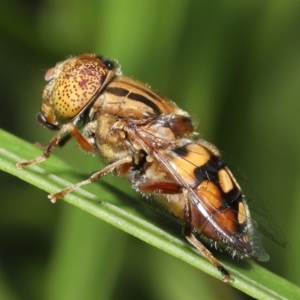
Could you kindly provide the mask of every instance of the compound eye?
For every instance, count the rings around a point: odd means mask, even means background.
[[[50,130],[56,131],[60,129],[60,126],[56,124],[49,123],[43,113],[42,114],[41,112],[37,114],[36,119],[40,124]]]
[[[67,60],[62,66],[57,67],[62,69],[52,85],[50,91],[46,96],[50,98],[51,97],[52,106],[57,119],[71,119],[77,116],[93,99],[93,97],[101,88],[109,71],[103,63],[93,56],[89,55],[84,55]],[[51,78],[51,70],[49,76]]]

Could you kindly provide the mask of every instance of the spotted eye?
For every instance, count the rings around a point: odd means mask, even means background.
[[[94,55],[87,55],[71,58],[53,68],[48,70],[45,76],[46,80],[50,81],[44,92],[44,103],[42,106],[42,111],[48,120],[49,110],[51,109],[56,120],[65,120],[74,118],[91,102],[94,96],[101,88],[110,70],[113,66],[112,62],[108,60],[103,61]],[[46,122],[41,121],[42,125]],[[39,120],[43,120],[40,116]]]

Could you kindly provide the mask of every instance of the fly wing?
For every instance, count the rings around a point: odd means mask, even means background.
[[[176,175],[177,179],[187,192],[190,202],[190,207],[193,225],[198,232],[208,238],[224,244],[235,253],[236,252],[242,253],[243,255],[255,257],[260,260],[265,261],[270,258],[263,248],[261,236],[257,230],[256,222],[251,219],[248,207],[241,190],[235,179],[223,160],[218,154],[216,148],[211,149],[207,142],[200,141],[183,145],[165,153],[165,159],[172,169],[172,173]]]
[[[142,164],[139,168],[143,169],[143,183],[150,183],[151,191],[163,195],[164,201],[171,213],[180,218],[185,224],[189,224],[197,232],[213,242],[224,244],[235,252],[247,256],[251,256],[266,261],[269,257],[264,250],[261,241],[261,235],[257,232],[255,224],[251,219],[249,209],[238,184],[228,168],[216,147],[203,140],[195,141],[188,139],[169,140],[154,129],[146,130],[132,126],[128,129],[131,137],[147,154],[147,164]],[[164,189],[160,177],[156,176],[156,172],[147,172],[151,169],[156,170],[165,174],[162,178],[163,182],[167,182],[174,186],[173,192],[169,189]],[[172,138],[171,134],[166,136]]]

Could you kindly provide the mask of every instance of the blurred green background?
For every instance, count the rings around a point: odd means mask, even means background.
[[[180,107],[191,113],[198,125],[197,130],[205,138],[227,153],[247,177],[248,182],[258,195],[290,241],[290,247],[286,250],[264,237],[264,245],[272,260],[263,266],[298,285],[300,285],[300,260],[299,256],[300,242],[299,227],[300,201],[299,172],[300,162],[299,105],[300,87],[300,1],[206,1],[136,0],[34,1],[0,0],[0,127],[30,142],[47,143],[53,134],[37,124],[34,118],[40,107],[45,71],[70,55],[93,52],[117,59],[121,64],[124,73],[149,84],[161,93],[176,101]],[[48,201],[44,192],[4,173],[0,173],[1,187],[0,218],[0,299],[9,299],[216,299],[225,298],[250,299],[233,288],[138,240],[61,201],[54,206]],[[99,160],[84,155],[73,142],[55,153],[87,175],[100,168]],[[125,183],[124,189],[131,189]]]

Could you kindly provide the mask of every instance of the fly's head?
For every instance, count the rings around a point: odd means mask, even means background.
[[[71,121],[74,125],[79,121],[81,117],[87,110],[102,92],[106,85],[115,77],[121,74],[119,66],[114,62],[92,54],[84,54],[80,56],[70,58],[62,62],[58,63],[55,67],[48,70],[45,75],[45,79],[48,83],[43,92],[43,102],[41,108],[41,112],[36,116],[39,123],[51,130],[58,130],[62,124]]]

